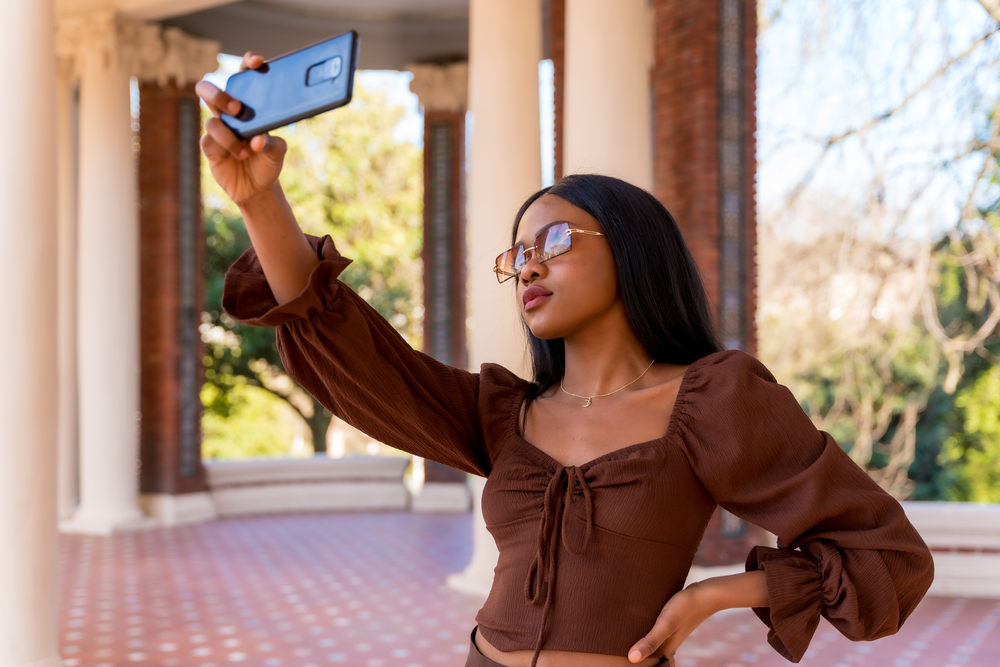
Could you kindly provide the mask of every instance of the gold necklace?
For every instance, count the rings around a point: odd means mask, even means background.
[[[586,403],[581,406],[585,408],[591,406],[593,398],[606,397],[616,393],[624,389],[638,381],[651,367],[655,362],[655,358],[638,377],[620,388],[608,393],[590,396],[584,396],[572,393],[565,390],[562,378],[560,381],[560,389],[565,393],[572,396],[586,400]]]

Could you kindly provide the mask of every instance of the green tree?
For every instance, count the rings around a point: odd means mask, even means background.
[[[278,131],[290,145],[281,181],[305,232],[316,235],[331,234],[341,252],[355,261],[340,278],[385,316],[413,346],[420,347],[422,318],[422,266],[420,260],[422,233],[422,160],[420,148],[394,138],[395,131],[406,110],[388,103],[383,93],[370,91],[358,80],[351,105]],[[285,374],[277,352],[274,329],[241,326],[222,311],[221,298],[225,270],[251,245],[238,211],[215,184],[206,166],[203,184],[205,196],[207,295],[201,330],[207,349],[204,359],[207,386],[202,398],[206,409],[206,429],[218,434],[222,424],[245,408],[248,397],[242,386],[259,387],[288,404],[307,423],[315,452],[325,451],[326,434],[333,416]]]

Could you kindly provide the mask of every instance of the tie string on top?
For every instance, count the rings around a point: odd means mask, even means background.
[[[593,508],[592,495],[583,471],[574,466],[568,467],[558,466],[547,486],[544,496],[542,516],[539,523],[536,555],[529,569],[525,584],[525,598],[532,605],[543,604],[542,615],[531,665],[535,667],[541,650],[545,628],[553,598],[558,546],[559,540],[571,555],[581,555],[586,552],[591,542],[593,530]],[[578,486],[582,489],[585,513],[585,532],[582,545],[578,550],[571,546],[568,536],[568,521],[571,515],[570,509]]]

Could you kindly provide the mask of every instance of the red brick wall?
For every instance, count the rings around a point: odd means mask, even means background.
[[[172,81],[163,88],[154,83],[141,84],[140,150],[139,155],[141,298],[140,306],[141,346],[141,392],[140,487],[142,492],[176,494],[205,490],[205,477],[199,454],[196,475],[180,476],[179,459],[181,390],[179,370],[181,348],[179,339],[180,317],[179,219],[180,213],[179,114],[178,101],[184,97],[198,102],[192,84],[180,89]],[[200,269],[203,261],[200,203],[196,213],[199,255],[195,265]],[[203,299],[203,275],[198,269],[198,296]],[[195,201],[200,202],[200,193],[196,193]]]
[[[434,126],[446,125],[451,129],[450,138],[451,150],[450,154],[452,181],[451,188],[450,211],[452,222],[452,237],[454,241],[448,251],[452,282],[452,290],[447,304],[450,311],[450,337],[452,341],[451,358],[448,363],[463,368],[467,366],[466,324],[467,314],[466,306],[465,181],[465,114],[436,110],[427,110],[424,115],[425,127],[424,138],[425,142],[423,154],[425,216],[431,195],[432,177],[433,135],[429,130]],[[423,259],[424,263],[424,349],[428,352],[428,342],[432,333],[428,328],[430,309],[434,306],[433,295],[429,282],[431,272],[427,270],[431,261],[428,227],[425,223],[424,230]]]
[[[654,193],[675,217],[700,269],[710,300],[717,305],[720,297],[719,125],[719,1],[689,2],[681,0],[656,0],[654,8],[655,34],[652,82],[654,109]],[[756,7],[753,0],[744,0],[743,27],[744,125],[744,221],[746,255],[745,260],[747,287],[745,306],[746,352],[756,354],[756,219],[755,200],[756,148],[754,134],[756,130]]]
[[[720,9],[718,0],[691,2],[683,0],[656,0],[654,4],[655,35],[652,86],[654,105],[654,193],[676,219],[701,272],[707,292],[717,310],[720,297],[720,200],[719,128]],[[756,217],[755,202],[756,148],[754,134],[756,130],[756,6],[754,0],[743,0],[743,156],[745,259],[745,352],[756,354]],[[739,536],[724,536],[719,511],[715,512],[707,529],[695,563],[702,565],[718,565],[742,562],[753,545],[760,543],[761,531],[749,525]]]
[[[710,299],[717,304],[719,296],[719,212],[718,165],[719,13],[716,1],[657,0],[654,5],[655,37],[652,81],[654,108],[654,193],[675,217],[701,271]]]
[[[743,21],[744,33],[743,42],[744,114],[744,157],[745,240],[746,254],[745,258],[746,276],[748,287],[746,298],[746,352],[755,355],[757,350],[756,310],[757,306],[757,232],[756,209],[756,172],[757,168],[756,149],[756,82],[757,11],[756,2],[749,0],[744,2]]]
[[[550,0],[549,7],[549,33],[550,57],[553,63],[554,105],[554,129],[555,141],[554,180],[557,181],[563,177],[563,127],[564,104],[565,60],[565,0]]]

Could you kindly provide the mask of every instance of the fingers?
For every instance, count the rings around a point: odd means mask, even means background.
[[[255,152],[266,156],[276,161],[282,161],[287,149],[287,143],[282,139],[266,133],[251,138],[249,142],[250,148]]]
[[[239,113],[241,106],[240,102],[208,81],[202,80],[197,83],[195,87],[195,91],[206,104],[214,116],[218,117],[222,112],[233,116]]]
[[[681,632],[681,619],[684,615],[682,611],[682,597],[679,593],[667,603],[661,611],[648,634],[634,644],[628,653],[629,662],[638,663],[659,650],[665,655],[672,660],[674,652],[689,632]]]
[[[239,159],[244,159],[250,155],[250,151],[244,143],[218,118],[212,117],[205,122],[205,134],[201,141],[201,146],[207,157],[220,159],[228,157]]]
[[[265,61],[261,55],[253,51],[249,51],[245,53],[241,62],[240,71],[244,71],[248,69],[256,69],[262,66]]]
[[[672,631],[657,627],[659,620],[651,632],[635,643],[628,653],[628,660],[633,663],[638,663],[651,655],[669,638]]]

